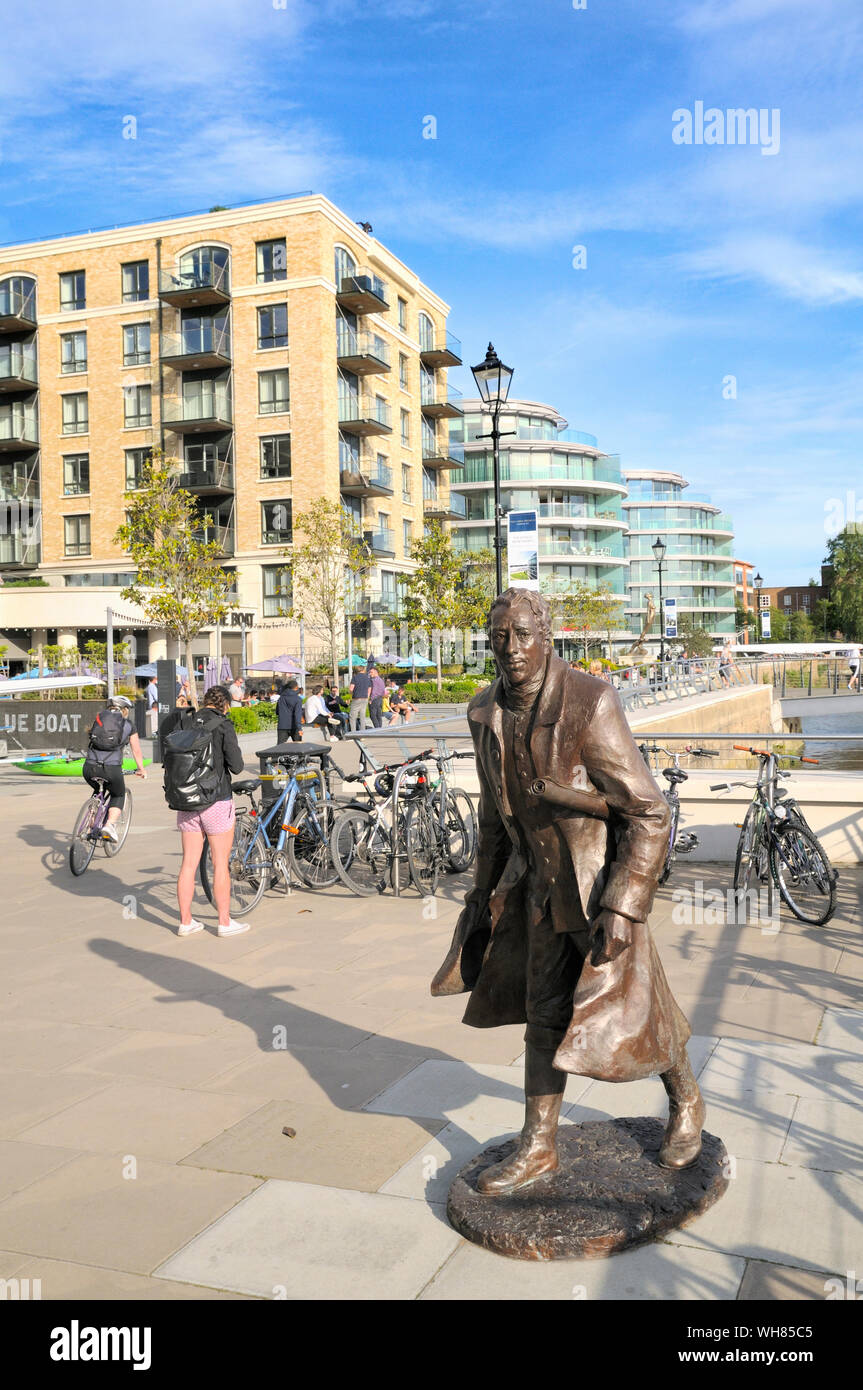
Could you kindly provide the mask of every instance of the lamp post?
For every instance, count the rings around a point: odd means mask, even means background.
[[[507,399],[514,371],[501,362],[490,342],[484,361],[471,369],[481,399],[491,412],[492,428],[490,434],[476,436],[481,439],[491,438],[493,447],[494,512],[494,533],[496,593],[502,592],[502,549],[499,440],[502,436],[499,426],[500,412]],[[508,431],[504,434],[515,434],[517,431]]]
[[[757,640],[760,644],[761,638],[761,616],[760,593],[763,583],[763,578],[759,572],[753,577],[753,583],[756,593],[756,632]]]
[[[667,547],[660,537],[658,537],[651,547],[657,564],[658,573],[659,595],[660,630],[660,652],[659,656],[660,664],[664,662],[665,621],[664,616],[662,579],[663,563]]]

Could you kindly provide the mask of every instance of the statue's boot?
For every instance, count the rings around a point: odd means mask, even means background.
[[[528,1044],[526,1053],[525,1076],[525,1120],[517,1148],[509,1158],[484,1170],[477,1179],[477,1190],[486,1195],[498,1195],[511,1192],[558,1168],[559,1162],[555,1140],[567,1074],[556,1069],[552,1065],[555,1049],[547,1049]]]
[[[687,1055],[684,1050],[682,1060],[660,1076],[669,1098],[669,1118],[659,1155],[659,1164],[665,1168],[683,1169],[695,1163],[700,1155],[702,1144],[702,1130],[705,1118],[705,1106]]]

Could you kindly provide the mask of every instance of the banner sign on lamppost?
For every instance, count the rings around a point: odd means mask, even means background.
[[[508,586],[539,591],[538,552],[538,515],[536,510],[524,511],[509,511],[508,516],[507,570]]]
[[[664,597],[664,634],[667,639],[676,639],[678,635],[677,597]]]
[[[771,637],[771,616],[769,608],[763,608],[760,613],[761,631],[761,637],[762,641],[768,641]]]

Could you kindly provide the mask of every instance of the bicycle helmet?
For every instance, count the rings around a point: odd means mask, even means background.
[[[131,710],[132,706],[132,702],[129,698],[122,695],[114,695],[109,697],[108,704],[116,708],[123,710]]]

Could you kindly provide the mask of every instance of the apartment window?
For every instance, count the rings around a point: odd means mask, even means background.
[[[292,606],[292,587],[290,569],[280,566],[263,566],[262,570],[263,582],[263,616],[268,617],[278,617],[288,612]]]
[[[282,499],[261,504],[262,528],[262,544],[286,544],[292,541],[292,506],[291,499]]]
[[[431,351],[434,347],[434,326],[432,321],[428,315],[421,311],[418,319],[419,339],[420,351]]]
[[[334,253],[334,265],[336,288],[340,288],[343,280],[354,277],[357,272],[357,264],[351,253],[341,246],[336,246]]]
[[[62,431],[63,435],[84,434],[88,433],[88,396],[86,392],[64,395],[62,399]]]
[[[402,463],[402,498],[404,503],[411,504],[413,500],[412,495],[412,480],[411,469],[409,465]]]
[[[287,303],[282,303],[258,307],[258,349],[264,349],[283,348],[288,346]]]
[[[395,612],[398,605],[398,596],[396,575],[394,572],[381,570],[381,601],[389,612]]]
[[[73,272],[68,272],[60,275],[60,310],[65,312],[82,310],[86,308],[86,278],[84,270]]]
[[[401,432],[401,442],[403,446],[410,446],[410,418],[409,411],[402,408],[400,412]]]
[[[284,238],[257,243],[257,283],[287,280],[287,265],[286,242]]]
[[[410,558],[411,554],[412,536],[412,522],[405,520],[403,523],[403,550],[405,558]]]
[[[791,595],[783,595],[783,602],[785,608],[790,608],[792,603]]]
[[[379,510],[377,518],[377,533],[385,533],[389,531],[390,527],[390,514]]]
[[[150,458],[150,450],[145,448],[137,448],[125,450],[125,468],[126,490],[132,491],[140,488],[143,480],[143,473],[146,465]]]
[[[64,518],[64,537],[65,547],[64,552],[67,557],[90,555],[90,515],[80,515],[78,516],[68,516]]]
[[[342,497],[341,502],[342,508],[345,514],[353,536],[361,536],[363,528],[362,521],[362,503],[360,498]]]
[[[88,495],[90,490],[89,471],[89,454],[76,454],[64,456],[63,461],[64,485],[64,495]]]
[[[287,368],[258,373],[259,414],[287,413],[290,409],[289,386],[289,372]]]
[[[142,365],[150,363],[151,357],[151,331],[149,322],[123,326],[123,366],[130,366]]]
[[[85,331],[60,335],[61,353],[61,373],[66,375],[87,372],[87,335]]]
[[[260,475],[262,479],[291,478],[291,438],[290,434],[286,434],[260,438]]]
[[[152,422],[152,407],[151,403],[152,389],[150,385],[132,385],[124,388],[124,428],[141,428],[150,426]]]
[[[147,260],[124,264],[121,268],[122,298],[124,303],[145,301],[149,299],[149,264]]]
[[[398,322],[400,330],[407,331],[407,301],[399,296],[398,301]]]
[[[407,390],[409,382],[408,373],[408,358],[404,353],[399,353],[399,380],[400,388]]]

